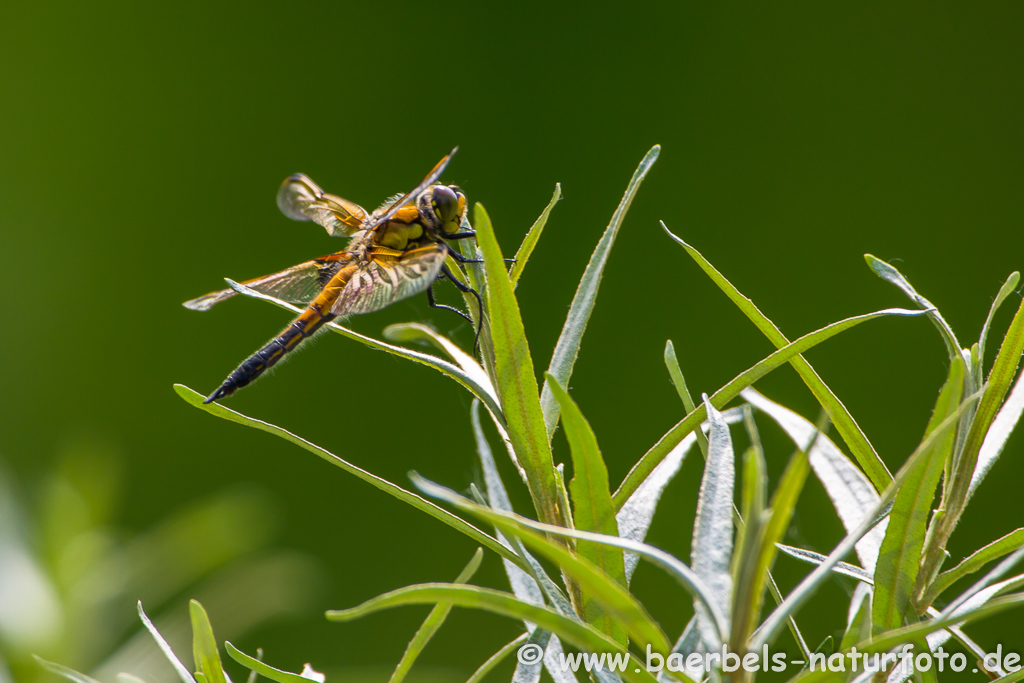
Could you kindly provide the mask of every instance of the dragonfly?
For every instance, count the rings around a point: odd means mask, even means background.
[[[283,271],[242,282],[247,288],[305,308],[282,332],[240,364],[203,402],[207,404],[231,395],[260,376],[334,318],[376,311],[426,290],[430,306],[450,310],[473,322],[462,310],[436,302],[432,285],[440,279],[448,279],[461,291],[475,295],[478,305],[478,326],[482,326],[483,308],[479,294],[453,274],[446,262],[449,255],[458,263],[479,262],[456,251],[448,242],[475,237],[475,231],[463,228],[467,199],[458,186],[439,184],[439,179],[458,147],[443,157],[412,191],[390,199],[372,213],[339,196],[326,193],[307,176],[298,173],[286,179],[277,193],[277,205],[290,219],[313,222],[324,228],[331,237],[350,237],[346,249],[296,265]],[[231,288],[212,292],[184,303],[185,308],[204,311],[238,293]]]

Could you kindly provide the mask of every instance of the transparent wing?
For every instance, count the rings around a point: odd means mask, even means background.
[[[324,193],[320,187],[304,174],[296,174],[283,181],[277,195],[277,203],[280,209],[285,215],[294,220],[310,220],[325,228],[330,236],[349,236],[360,230],[368,216],[367,212],[356,204],[335,195]]]
[[[322,290],[325,283],[330,280],[340,267],[349,261],[344,251],[340,253],[302,263],[280,272],[246,281],[241,283],[255,290],[296,305],[306,305]],[[229,288],[213,292],[184,303],[185,307],[194,310],[207,310],[216,304],[237,294],[234,290]]]
[[[368,226],[368,229],[372,229],[386,222],[400,209],[413,201],[425,190],[437,182],[453,155],[459,150],[456,146],[451,152],[441,159],[424,179],[412,190],[391,204],[386,212],[374,220],[372,224]]]
[[[395,302],[425,291],[437,278],[446,260],[447,252],[443,245],[432,245],[410,251],[396,262],[370,262],[360,269],[346,285],[332,309],[332,313],[336,315],[362,314],[382,309]]]

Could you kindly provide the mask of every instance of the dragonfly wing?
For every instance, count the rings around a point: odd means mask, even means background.
[[[277,204],[283,213],[294,220],[310,220],[325,228],[330,236],[350,236],[360,229],[369,216],[362,207],[340,197],[326,193],[308,177],[302,174],[295,174],[284,181],[277,194]]]
[[[391,204],[385,212],[374,220],[368,229],[372,229],[389,221],[399,209],[413,201],[425,190],[436,183],[445,169],[453,155],[459,150],[456,146],[452,151],[442,158],[421,182],[412,190]]]
[[[324,285],[347,260],[345,252],[340,253],[302,263],[280,272],[243,282],[246,286],[257,291],[296,305],[306,305],[322,290]],[[207,310],[216,304],[237,294],[233,289],[228,288],[210,293],[184,303],[185,307],[194,310]]]
[[[410,251],[397,261],[391,262],[371,261],[353,275],[331,310],[334,315],[362,314],[382,309],[395,302],[425,291],[437,278],[446,260],[447,251],[443,245],[433,245]]]

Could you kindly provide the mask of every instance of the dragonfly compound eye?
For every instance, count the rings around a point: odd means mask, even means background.
[[[432,209],[442,225],[452,222],[456,218],[459,207],[459,199],[455,192],[447,186],[440,185],[434,187],[432,203]]]

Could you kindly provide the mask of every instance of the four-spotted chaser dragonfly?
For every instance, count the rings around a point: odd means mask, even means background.
[[[371,213],[352,202],[324,192],[306,176],[298,173],[285,180],[277,195],[278,207],[291,219],[317,222],[332,236],[351,238],[345,250],[299,264],[281,272],[243,282],[251,289],[297,305],[306,305],[306,309],[279,335],[237,367],[204,402],[208,403],[228,396],[254,380],[329,321],[340,316],[372,312],[426,290],[430,306],[451,310],[469,319],[462,311],[435,302],[431,284],[446,276],[463,292],[472,292],[483,310],[479,295],[452,275],[445,261],[450,254],[458,262],[468,261],[445,242],[473,237],[476,232],[460,229],[466,212],[466,197],[457,186],[435,184],[458,148],[454,148],[410,193],[390,200]],[[232,289],[223,289],[184,303],[192,310],[205,310],[237,293]]]

